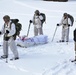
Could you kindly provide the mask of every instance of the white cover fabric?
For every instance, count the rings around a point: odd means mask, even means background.
[[[46,44],[48,41],[48,36],[44,35],[39,35],[37,36],[28,38],[24,36],[22,36],[16,39],[17,46],[18,45],[22,47],[28,47],[41,44]]]

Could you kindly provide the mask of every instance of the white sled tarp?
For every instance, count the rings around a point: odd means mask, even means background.
[[[48,41],[48,37],[45,35],[40,35],[38,36],[28,38],[23,36],[21,36],[21,37],[16,39],[16,42],[18,46],[24,47],[28,47],[41,44],[46,44]]]

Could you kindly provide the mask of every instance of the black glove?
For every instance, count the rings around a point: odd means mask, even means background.
[[[6,34],[10,33],[8,32],[10,31],[6,30]]]
[[[0,32],[0,36],[2,34],[1,30]]]
[[[59,24],[56,25],[59,26]]]
[[[3,40],[7,41],[11,38],[9,37],[5,37],[5,39]]]
[[[70,26],[70,24],[67,25]]]
[[[31,23],[32,23],[32,20],[28,21]]]

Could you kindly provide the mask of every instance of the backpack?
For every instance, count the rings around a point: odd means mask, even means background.
[[[42,25],[46,20],[46,15],[44,13],[40,13],[40,14],[43,18],[41,21]]]
[[[18,37],[22,28],[21,22],[20,24],[18,19],[11,19],[11,24],[14,23],[16,28],[16,32],[13,36],[15,41],[17,35]]]
[[[72,25],[73,27],[74,20],[73,16],[69,14],[68,15],[68,19],[69,17],[72,23],[71,27]]]

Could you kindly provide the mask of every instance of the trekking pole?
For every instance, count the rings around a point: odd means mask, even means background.
[[[56,25],[55,31],[53,36],[52,41],[53,42],[57,29],[57,27]]]
[[[29,33],[31,23],[29,23],[29,25],[27,33],[27,38]]]

